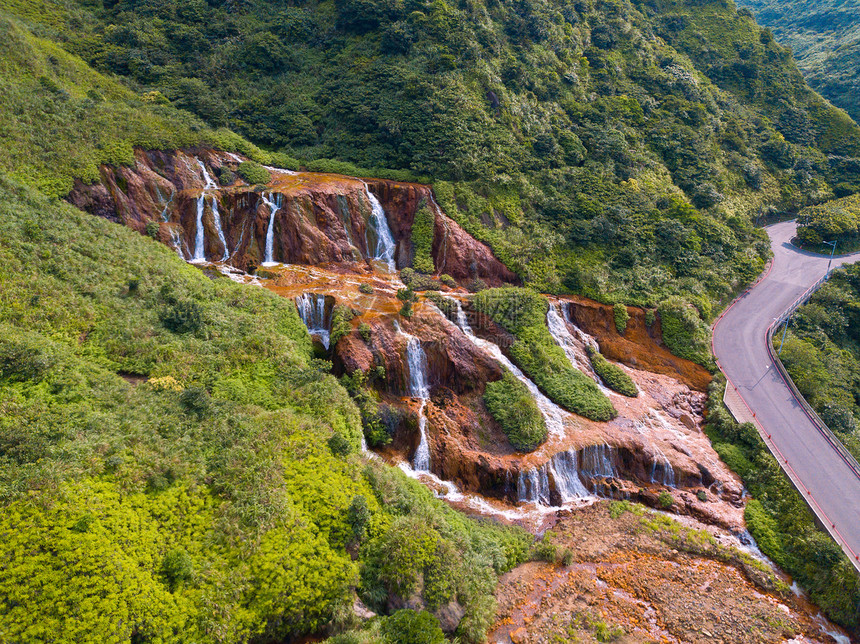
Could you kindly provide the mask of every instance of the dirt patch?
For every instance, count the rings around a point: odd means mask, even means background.
[[[500,616],[487,641],[524,643],[541,642],[689,642],[695,644],[785,642],[834,642],[822,629],[832,627],[817,620],[817,610],[794,596],[777,573],[748,554],[719,542],[719,529],[695,530],[634,505],[629,512],[621,505],[604,502],[571,512],[559,521],[548,537],[556,547],[558,563],[530,562],[502,576],[497,592]]]

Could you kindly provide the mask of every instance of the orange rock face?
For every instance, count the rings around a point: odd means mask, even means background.
[[[272,261],[285,264],[338,265],[360,271],[370,267],[377,234],[369,221],[372,209],[368,190],[380,201],[396,245],[394,259],[399,269],[411,265],[413,253],[411,232],[415,214],[422,203],[427,203],[435,213],[433,259],[438,273],[446,273],[459,280],[479,278],[492,285],[518,282],[517,277],[495,257],[486,245],[474,239],[437,207],[430,186],[375,179],[364,182],[355,178],[328,174],[271,170],[272,179],[267,185],[250,186],[238,178],[223,187],[217,180],[223,167],[235,172],[243,160],[240,156],[208,150],[164,152],[136,150],[133,167],[101,166],[101,181],[91,186],[78,182],[68,199],[77,207],[144,232],[148,222],[158,223],[160,240],[176,247],[187,260],[195,255],[200,207],[205,260],[216,262],[225,261],[243,270],[261,265],[265,260],[270,223],[272,228]]]

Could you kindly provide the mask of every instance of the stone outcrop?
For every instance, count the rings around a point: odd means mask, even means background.
[[[338,175],[270,169],[272,180],[266,185],[249,185],[235,174],[243,158],[237,155],[208,150],[166,152],[137,150],[133,167],[101,166],[101,181],[88,186],[78,181],[68,198],[76,207],[145,232],[149,223],[155,222],[160,240],[172,246],[188,260],[194,256],[199,208],[202,222],[205,260],[215,262],[223,261],[244,271],[261,265],[266,258],[267,234],[272,223],[272,261],[285,264],[340,265],[366,272],[376,244],[376,232],[370,221],[372,207],[368,190],[380,201],[396,244],[395,259],[398,269],[410,266],[413,255],[411,234],[415,213],[422,204],[428,204],[435,216],[432,253],[437,273],[446,273],[459,280],[481,279],[492,285],[517,282],[517,276],[495,258],[487,246],[473,238],[437,207],[430,186],[376,179],[366,181]],[[223,167],[232,171],[235,178],[226,186],[217,182]],[[272,207],[277,208],[272,220]]]

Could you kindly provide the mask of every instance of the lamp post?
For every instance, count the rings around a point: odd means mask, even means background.
[[[826,275],[829,275],[832,259],[834,255],[837,241],[827,242],[829,241],[824,241],[823,243],[831,246],[832,248],[828,263]]]

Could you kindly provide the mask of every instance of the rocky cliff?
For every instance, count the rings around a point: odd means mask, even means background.
[[[162,152],[137,150],[134,166],[101,166],[101,181],[88,186],[78,181],[68,198],[76,207],[154,235],[190,260],[228,263],[245,271],[265,263],[348,266],[354,270],[368,270],[377,252],[380,232],[373,217],[374,199],[381,205],[394,241],[393,261],[397,269],[411,265],[414,250],[411,236],[415,212],[425,203],[435,215],[432,256],[436,270],[460,280],[480,278],[489,284],[514,283],[518,278],[494,256],[488,247],[470,236],[437,207],[429,186],[376,179],[363,180],[337,175],[269,169],[269,183],[250,185],[238,175],[239,165],[247,160],[237,155],[208,150]]]

